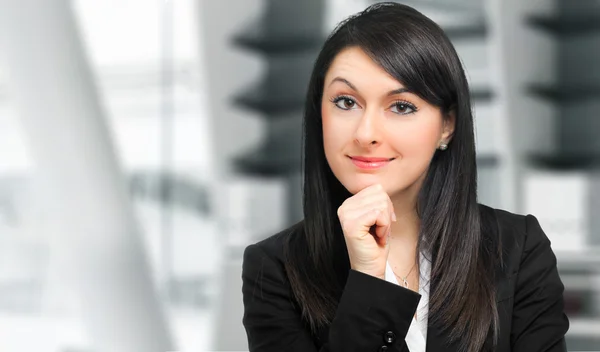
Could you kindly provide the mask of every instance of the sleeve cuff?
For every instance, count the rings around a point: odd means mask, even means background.
[[[359,325],[360,334],[367,338],[372,336],[378,340],[388,332],[393,332],[398,339],[404,340],[409,328],[421,297],[418,293],[403,287],[355,270],[350,270],[344,290],[338,306],[335,320],[340,320]]]

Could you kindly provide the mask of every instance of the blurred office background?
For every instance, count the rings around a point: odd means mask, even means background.
[[[300,132],[304,93],[312,64],[325,35],[342,19],[377,1],[363,0],[0,0],[0,351],[247,351],[245,332],[241,324],[241,254],[245,247],[301,219],[300,166]],[[570,351],[600,350],[600,137],[600,0],[403,0],[439,22],[455,44],[470,79],[476,117],[480,202],[511,211],[536,215],[551,241],[566,290],[565,299],[571,325],[567,342]]]

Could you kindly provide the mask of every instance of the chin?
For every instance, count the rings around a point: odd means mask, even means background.
[[[390,190],[388,185],[386,181],[379,178],[374,175],[361,175],[357,177],[355,176],[346,178],[342,183],[342,184],[350,193],[355,194],[368,187],[378,183],[382,184],[388,195]]]

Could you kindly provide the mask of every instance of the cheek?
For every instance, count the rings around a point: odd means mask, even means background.
[[[394,126],[394,128],[389,130],[392,136],[392,146],[407,157],[421,155],[430,156],[436,149],[441,137],[441,122],[434,119],[429,119],[427,120],[422,120],[412,124],[408,124],[401,126]]]
[[[322,109],[322,118],[323,140],[325,152],[327,154],[335,152],[341,150],[347,142],[347,134],[346,132],[347,126],[341,123],[341,120],[331,115],[331,112],[325,109]]]

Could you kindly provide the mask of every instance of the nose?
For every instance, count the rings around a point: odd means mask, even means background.
[[[382,138],[382,118],[378,112],[365,110],[365,112],[358,123],[355,132],[355,142],[359,145],[364,148],[370,148],[375,146],[381,144]]]

